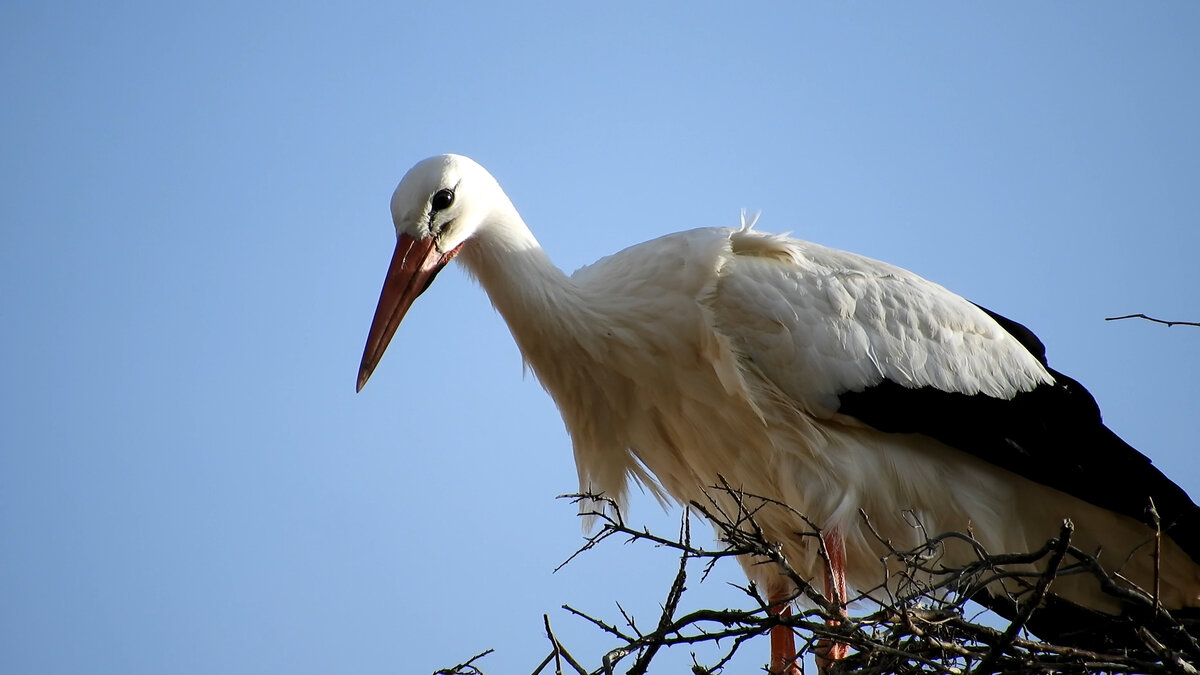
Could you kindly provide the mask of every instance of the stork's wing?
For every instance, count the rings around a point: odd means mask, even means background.
[[[1040,359],[986,312],[945,289],[900,268],[851,254],[771,234],[743,230],[730,233],[731,252],[709,300],[718,331],[730,338],[737,350],[803,408],[817,416],[830,416],[839,409],[839,396],[850,391],[862,391],[886,380],[907,388],[932,387],[942,391],[1004,399],[1054,381]]]
[[[848,416],[887,433],[921,433],[1032,480],[1147,523],[1147,507],[1151,498],[1173,539],[1194,559],[1200,561],[1200,511],[1183,491],[1156,469],[1149,460],[1105,427],[1094,399],[1081,384],[1047,367],[1042,343],[1024,326],[976,306],[944,288],[901,269],[874,260],[778,236],[746,230],[731,233],[731,254],[708,301],[715,325],[749,367],[755,368],[806,412],[823,417]]]

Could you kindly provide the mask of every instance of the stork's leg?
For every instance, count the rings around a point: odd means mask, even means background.
[[[825,596],[839,604],[839,613],[845,617],[845,606],[847,599],[847,591],[845,571],[846,553],[843,539],[839,530],[835,527],[822,535],[828,557],[828,566],[825,577]],[[849,645],[823,638],[817,641],[815,650],[816,662],[821,671],[825,671],[833,662],[843,658],[849,653]],[[827,620],[827,624],[832,626],[840,624],[838,620]]]
[[[775,675],[801,675],[801,670],[796,658],[797,654],[792,627],[779,625],[772,627],[770,632],[771,642],[770,674]],[[791,611],[788,601],[789,595],[785,592],[771,593],[768,598],[770,605],[769,611],[775,615],[783,617],[791,616]]]

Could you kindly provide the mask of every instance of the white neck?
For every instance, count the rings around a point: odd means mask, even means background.
[[[569,349],[585,329],[583,320],[590,312],[581,297],[579,288],[553,263],[513,208],[506,203],[507,209],[498,209],[462,250],[459,259],[487,293],[493,305],[505,320],[524,357],[547,386],[552,384],[545,379],[547,359]]]
[[[459,258],[485,290],[507,323],[525,362],[557,404],[573,443],[582,486],[612,495],[619,502],[624,500],[627,476],[635,476],[662,501],[666,497],[629,451],[630,446],[624,426],[615,422],[629,419],[628,405],[637,398],[631,380],[618,373],[606,335],[619,318],[602,295],[592,293],[557,269],[513,209],[499,212],[462,249]],[[641,358],[643,349],[623,350],[628,360]],[[645,367],[640,362],[631,368]]]

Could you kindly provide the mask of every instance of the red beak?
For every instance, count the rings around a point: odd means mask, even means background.
[[[394,254],[385,279],[364,350],[357,381],[356,391],[361,391],[381,358],[404,316],[417,297],[426,290],[440,270],[458,253],[461,245],[444,254],[437,250],[435,237],[430,236],[418,239],[406,234],[401,234],[398,239]]]

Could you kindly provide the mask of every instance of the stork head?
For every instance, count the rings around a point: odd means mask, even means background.
[[[484,225],[497,197],[508,202],[493,177],[473,160],[457,155],[442,155],[421,161],[408,171],[395,190],[391,202],[391,211],[397,235],[397,243],[383,286],[363,354],[357,381],[357,390],[361,390],[378,363],[405,314],[416,298],[427,289],[437,274]]]

